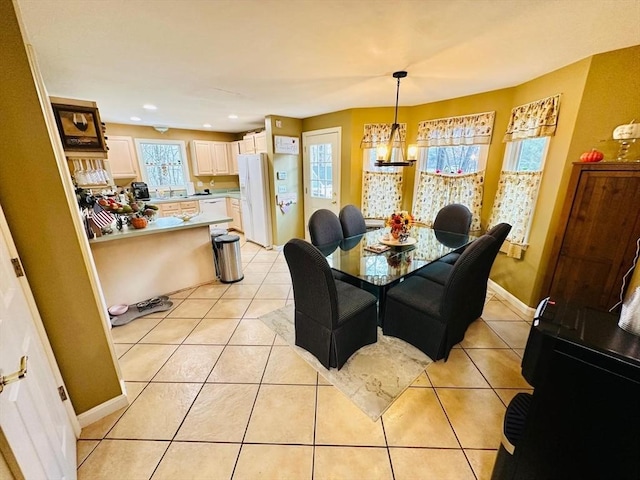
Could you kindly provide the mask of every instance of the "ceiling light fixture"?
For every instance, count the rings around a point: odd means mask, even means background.
[[[238,119],[238,115],[235,114],[231,114],[227,117],[230,119]]]
[[[204,123],[202,126],[205,128],[211,128],[212,126],[212,125],[208,123]]]
[[[157,107],[155,105],[149,104],[144,104],[143,107],[144,109],[149,110],[157,110]]]
[[[130,120],[134,121],[138,122],[136,121],[141,121],[141,118],[136,116],[132,116],[131,118],[130,116]]]
[[[169,127],[165,126],[154,126],[153,128],[157,131],[163,134],[169,130]]]
[[[376,159],[375,166],[413,166],[417,159],[417,147],[414,145],[410,145],[405,153],[405,144],[404,140],[401,136],[400,126],[398,123],[398,109],[400,80],[408,75],[406,71],[395,71],[392,76],[397,80],[395,111],[394,121],[388,139],[385,143],[377,142],[374,146],[376,149]],[[398,150],[399,159],[392,161],[392,154],[394,148]]]

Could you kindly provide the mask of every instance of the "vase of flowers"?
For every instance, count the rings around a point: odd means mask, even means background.
[[[390,228],[390,232],[392,237],[400,242],[406,241],[409,235],[409,228],[413,225],[414,219],[412,215],[407,211],[396,211],[389,216],[386,223]]]

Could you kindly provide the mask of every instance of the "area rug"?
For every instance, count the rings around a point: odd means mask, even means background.
[[[340,370],[333,368],[328,370],[310,353],[295,345],[294,318],[294,308],[292,304],[259,317],[265,324],[281,337],[308,363],[328,381],[342,392],[369,417],[375,422],[391,405],[417,378],[432,361],[428,356],[408,343],[394,337],[384,336],[378,327],[378,342],[362,348],[355,353]]]

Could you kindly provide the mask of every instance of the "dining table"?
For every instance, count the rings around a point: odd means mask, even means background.
[[[476,239],[477,235],[453,233],[414,224],[409,230],[409,237],[403,242],[394,239],[390,236],[388,228],[370,230],[361,235],[346,238],[340,241],[317,247],[325,256],[336,278],[348,282],[372,293],[378,298],[378,324],[382,327],[386,293],[389,289],[417,271],[453,252],[459,252]],[[383,251],[378,250],[389,247]]]

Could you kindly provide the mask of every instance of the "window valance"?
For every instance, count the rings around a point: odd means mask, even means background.
[[[422,147],[437,146],[448,146],[482,144],[490,144],[495,115],[495,112],[485,112],[477,114],[437,119],[420,122],[418,128],[417,145]]]
[[[375,148],[382,144],[386,145],[388,143],[392,127],[392,124],[384,123],[377,124],[364,124],[364,134],[361,143],[361,148]],[[404,142],[406,138],[406,123],[400,123],[398,129],[400,141]],[[394,148],[403,146],[398,143],[393,145]]]
[[[513,108],[505,136],[503,141],[507,142],[520,139],[548,136],[554,136],[556,129],[559,110],[560,93],[546,98]]]

